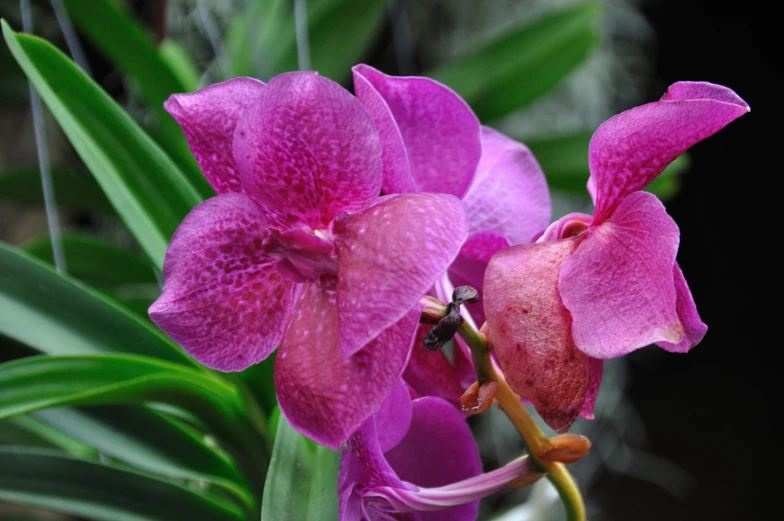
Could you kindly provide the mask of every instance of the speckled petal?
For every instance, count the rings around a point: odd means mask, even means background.
[[[705,82],[680,82],[672,85],[659,102],[649,103],[626,111],[613,117],[601,125],[593,135],[589,148],[589,164],[591,172],[589,190],[595,198],[594,222],[598,224],[610,218],[613,212],[626,196],[644,188],[671,162],[691,146],[715,133],[735,119],[749,111],[749,106],[731,90],[725,87]]]
[[[664,341],[677,344],[683,340],[684,329],[676,312],[676,292],[673,280],[673,269],[679,242],[679,229],[658,199],[648,192],[637,192],[630,195],[620,204],[610,220],[577,237],[582,240],[574,253],[564,263],[560,275],[558,286],[563,305],[571,312],[573,338],[578,348],[589,356],[603,359],[617,357],[655,342]]]
[[[338,306],[340,313],[340,341],[345,357],[353,354],[412,309],[445,271],[457,254],[466,236],[465,214],[461,204],[455,197],[443,194],[411,193],[384,197],[376,204],[347,218],[337,221],[334,229],[337,240],[338,268]]]
[[[527,147],[488,127],[482,127],[482,154],[473,184],[464,199],[469,226],[469,234],[477,232],[490,232],[499,234],[507,238],[511,244],[521,244],[530,242],[533,236],[547,227],[551,217],[551,200],[544,173],[533,155]]]
[[[367,418],[377,412],[400,378],[409,354],[418,322],[419,309],[411,311],[352,356],[343,357],[339,341],[335,281],[327,276],[316,283],[304,285],[276,360],[275,381],[279,404],[282,412],[294,428],[317,442],[335,449],[339,448]]]
[[[589,369],[589,357],[576,348],[572,339],[570,313],[562,306],[558,291],[558,276],[564,262],[574,250],[576,243],[573,238],[556,241],[514,246],[501,251],[493,257],[486,272],[484,302],[489,336],[499,363],[510,385],[517,393],[530,400],[547,423],[557,431],[562,432],[569,428],[582,410],[590,380]]]
[[[381,189],[382,172],[381,151],[377,132],[369,116],[357,99],[335,82],[311,72],[294,72],[279,75],[272,79],[257,103],[242,116],[235,132],[234,157],[240,169],[244,189],[263,205],[286,217],[300,221],[315,229],[325,229],[340,212],[353,212],[365,207],[378,197]]]
[[[674,264],[674,279],[676,294],[676,309],[678,317],[684,328],[684,338],[680,343],[674,344],[663,341],[656,344],[668,351],[680,353],[688,352],[694,346],[701,342],[707,332],[708,327],[702,321],[699,315],[690,290],[682,272],[677,262]]]
[[[356,94],[371,115],[379,131],[384,151],[384,192],[388,194],[415,191],[452,194],[461,199],[470,188],[481,153],[480,128],[478,120],[468,105],[453,91],[444,85],[426,77],[395,77],[386,75],[368,65],[358,65],[353,68]]]
[[[296,284],[282,278],[261,249],[267,226],[267,218],[246,194],[228,193],[207,200],[190,212],[174,234],[165,258],[163,293],[149,309],[149,318],[203,365],[223,371],[239,371],[266,358],[278,345],[290,315],[295,297]]]
[[[264,83],[255,79],[242,77],[211,85],[193,93],[181,94],[174,94],[164,103],[164,107],[181,126],[190,147],[205,176],[217,193],[236,192],[243,192],[233,154],[232,147],[234,132],[241,115],[256,103],[265,87]]]

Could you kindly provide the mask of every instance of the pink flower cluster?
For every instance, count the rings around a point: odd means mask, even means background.
[[[642,189],[682,152],[749,110],[730,89],[707,83],[678,82],[660,100],[625,112],[603,123],[591,140],[589,190],[596,208],[593,216],[572,214],[550,224],[550,197],[543,172],[528,148],[479,123],[469,106],[450,89],[425,77],[389,77],[367,65],[354,67],[355,96],[336,83],[310,72],[285,73],[266,83],[241,77],[191,93],[171,96],[165,107],[182,126],[194,155],[217,194],[194,209],[177,229],[165,258],[163,293],[148,311],[153,321],[202,364],[223,371],[240,371],[277,351],[275,382],[280,409],[294,428],[323,445],[343,449],[339,491],[342,521],[393,519],[466,521],[475,518],[478,498],[500,489],[523,473],[535,472],[524,458],[483,475],[477,449],[456,402],[473,377],[470,356],[459,341],[451,359],[422,347],[421,298],[428,293],[447,300],[454,285],[472,284],[484,298],[464,319],[485,324],[499,364],[512,388],[531,402],[554,429],[565,431],[580,414],[590,418],[601,378],[602,361],[655,342],[669,351],[685,352],[701,340],[706,331],[675,259],[680,233],[661,203]]]

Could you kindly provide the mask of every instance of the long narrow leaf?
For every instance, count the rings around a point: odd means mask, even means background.
[[[46,354],[90,354],[112,352],[129,352],[151,356],[195,367],[196,363],[177,346],[149,323],[123,309],[104,295],[54,271],[50,267],[12,247],[0,243],[0,333]]]
[[[579,4],[545,15],[529,24],[507,31],[483,46],[425,74],[448,85],[461,95],[472,107],[480,118],[486,121],[498,118],[527,105],[556,86],[561,80],[587,57],[599,41],[599,37],[596,19],[598,10],[594,4]]]
[[[89,446],[73,438],[59,429],[30,416],[19,416],[0,421],[0,443],[8,445],[26,446],[61,450],[78,457],[94,459],[98,459],[98,452]]]
[[[2,26],[5,39],[12,53],[47,105],[80,156],[99,183],[128,228],[157,267],[161,267],[168,242],[175,229],[192,207],[201,202],[202,198],[171,160],[106,93],[55,47],[45,41],[30,35],[14,33],[4,20]]]
[[[338,519],[337,489],[337,477],[340,457],[338,452],[312,443],[294,430],[282,416],[279,417],[272,458],[265,485],[262,506],[262,520],[267,521],[332,521]]]
[[[163,107],[164,102],[171,94],[191,91],[191,86],[184,83],[159,52],[147,32],[113,0],[91,0],[88,8],[82,0],[62,0],[73,22],[95,43],[97,48],[119,67],[122,72],[132,80],[133,86],[158,119],[158,127],[155,133],[161,145],[180,166],[190,182],[204,198],[209,197],[215,193],[206,181],[188,147],[181,129]]]
[[[225,489],[239,499],[250,511],[257,508],[256,501],[245,478],[231,458],[213,444],[206,443],[202,434],[178,421],[144,407],[124,406],[101,406],[78,408],[52,408],[33,413],[34,418],[43,425],[66,435],[98,450],[102,454],[164,476],[202,481]]]
[[[60,453],[11,447],[0,447],[0,500],[58,511],[97,521],[243,521],[247,520],[234,505],[228,502],[168,480],[115,466],[77,459]]]
[[[86,211],[114,214],[114,210],[99,186],[89,175],[85,175],[63,168],[53,167],[51,171],[58,207]],[[5,202],[27,205],[34,205],[42,208],[44,203],[41,187],[40,171],[37,166],[11,170],[0,173],[0,199]]]

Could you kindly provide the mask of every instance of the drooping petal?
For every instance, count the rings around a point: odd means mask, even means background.
[[[338,263],[338,306],[340,313],[340,341],[345,357],[355,353],[415,306],[457,255],[466,233],[465,213],[460,202],[452,196],[442,194],[412,193],[383,197],[377,204],[335,223]]]
[[[396,446],[404,437],[410,426],[412,414],[411,398],[404,382],[399,380],[374,417],[380,449],[385,452]]]
[[[606,359],[620,356],[655,342],[665,341],[677,344],[683,340],[683,328],[676,309],[676,292],[673,280],[673,269],[679,242],[679,229],[658,199],[648,192],[637,192],[630,195],[618,206],[611,219],[599,226],[591,227],[575,252],[564,262],[558,284],[561,299],[572,316],[572,331],[575,343],[581,351],[592,357]]]
[[[500,365],[509,384],[517,393],[531,401],[544,420],[557,431],[563,432],[573,423],[582,409],[589,383],[589,357],[576,348],[572,339],[570,314],[562,304],[558,292],[558,275],[564,262],[575,248],[575,239],[564,240],[513,246],[497,253],[489,263],[484,282],[484,303],[489,336]]]
[[[353,68],[356,94],[371,115],[379,131],[384,151],[384,192],[388,194],[415,191],[450,194],[463,198],[471,185],[475,170],[481,154],[480,127],[478,120],[468,105],[453,91],[444,85],[425,77],[398,77],[388,76],[367,65],[358,65]]]
[[[615,209],[627,195],[644,188],[671,162],[691,146],[715,133],[735,119],[749,111],[749,106],[730,89],[705,82],[680,82],[672,85],[660,101],[646,104],[626,111],[613,117],[601,125],[592,137],[589,148],[589,162],[596,206],[594,217],[597,224],[607,220]]]
[[[451,282],[454,286],[469,285],[477,289],[481,297],[483,293],[483,281],[487,264],[494,254],[510,245],[508,240],[502,235],[492,232],[478,232],[470,235],[462,247],[459,254],[450,266],[448,271]],[[470,312],[477,326],[481,327],[485,320],[482,300],[481,302],[464,304]]]
[[[602,379],[603,367],[603,360],[594,358],[589,358],[588,368],[589,374],[589,382],[582,408],[580,412],[580,416],[587,419],[594,419],[594,408]]]
[[[508,239],[511,244],[530,243],[533,236],[547,227],[551,217],[551,200],[544,173],[533,155],[527,147],[488,127],[482,127],[482,154],[473,184],[464,199],[469,226],[469,234],[477,232],[494,232]]]
[[[433,352],[424,347],[423,339],[433,326],[429,325],[420,325],[417,334],[412,350],[410,358],[403,376],[406,383],[416,390],[418,396],[438,396],[457,403],[463,392],[459,375],[442,351]],[[459,351],[455,347],[455,352]]]
[[[217,193],[236,192],[243,192],[232,148],[235,128],[242,114],[257,102],[265,87],[263,82],[250,78],[241,77],[208,86],[194,93],[174,94],[164,103],[164,107],[181,126],[190,147],[205,176]]]
[[[149,310],[150,319],[205,366],[224,371],[239,371],[266,358],[276,348],[282,337],[295,299],[296,285],[280,276],[271,259],[263,252],[262,244],[267,228],[267,218],[246,194],[226,193],[210,199],[193,209],[180,225],[172,238],[164,263],[164,285],[162,294]]]
[[[281,411],[295,429],[321,444],[337,449],[368,417],[377,412],[400,378],[409,355],[418,321],[419,309],[413,310],[379,334],[377,338],[352,356],[344,357],[339,344],[337,300],[334,278],[323,277],[319,282],[304,285],[276,360],[275,375],[276,388]]]
[[[703,323],[699,315],[690,290],[682,272],[677,262],[674,264],[674,281],[676,293],[676,308],[679,319],[684,329],[684,336],[682,341],[677,344],[669,343],[665,341],[657,342],[657,345],[668,351],[682,353],[688,352],[693,347],[703,340],[708,328],[707,325]]]
[[[435,488],[479,475],[482,470],[481,462],[475,442],[463,415],[450,403],[442,399],[434,397],[424,397],[413,402],[413,414],[410,428],[405,438],[393,449],[385,454],[387,460],[400,478],[419,487]],[[471,521],[477,516],[478,500],[434,512],[419,513],[421,521]]]
[[[234,136],[234,155],[240,170],[244,188],[261,204],[316,229],[325,229],[339,212],[354,212],[370,204],[380,193],[382,176],[381,149],[373,122],[357,99],[335,82],[311,72],[294,72],[279,75],[272,79],[257,103],[241,118]]]

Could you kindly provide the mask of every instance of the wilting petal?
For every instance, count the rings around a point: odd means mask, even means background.
[[[164,263],[164,284],[162,296],[149,308],[149,318],[203,365],[223,371],[239,371],[266,358],[278,345],[290,315],[296,292],[295,284],[281,277],[262,250],[262,244],[268,221],[247,194],[227,193],[210,199],[193,209],[180,225],[172,238]]]
[[[574,253],[564,262],[558,285],[562,302],[571,314],[574,342],[580,350],[592,357],[603,359],[617,357],[654,342],[665,341],[678,344],[682,341],[684,329],[680,322],[676,309],[676,292],[673,280],[673,268],[679,242],[679,230],[658,198],[646,192],[637,192],[628,196],[618,207],[610,221],[591,228]]]
[[[598,394],[602,378],[603,368],[603,360],[594,358],[589,358],[588,366],[589,376],[589,381],[585,397],[580,416],[587,419],[594,419],[594,407]]]
[[[466,233],[465,214],[459,201],[451,195],[420,193],[411,193],[384,197],[376,204],[351,216],[336,222],[334,230],[337,237],[338,271],[338,306],[340,313],[340,341],[345,357],[353,354],[408,312],[430,288],[457,255]]]
[[[409,428],[412,415],[411,398],[404,382],[399,380],[374,417],[380,449],[385,452],[401,442]]]
[[[463,198],[469,225],[469,234],[481,231],[495,232],[507,238],[511,244],[530,243],[533,236],[547,227],[551,216],[551,200],[544,173],[531,152],[526,146],[509,138],[489,127],[482,127],[482,155],[478,165],[475,179],[467,195]]]
[[[371,415],[377,412],[399,379],[406,363],[417,325],[419,309],[413,310],[354,355],[345,358],[340,349],[334,279],[323,277],[318,283],[304,285],[276,360],[275,383],[281,410],[294,428],[321,444],[337,449]]]
[[[341,211],[352,212],[365,207],[380,194],[382,173],[381,151],[376,130],[369,116],[357,99],[335,82],[311,72],[294,72],[280,75],[272,79],[257,103],[242,117],[235,132],[234,152],[246,191],[264,205],[275,210],[277,214],[294,216],[314,229],[325,228]]]
[[[243,192],[232,150],[234,131],[241,114],[256,103],[265,87],[263,82],[250,78],[241,77],[208,86],[193,93],[172,95],[164,104],[164,108],[172,115],[182,128],[191,149],[205,176],[217,193]]]
[[[494,254],[510,245],[508,240],[502,235],[492,232],[479,232],[470,235],[462,247],[458,255],[449,268],[449,276],[453,286],[470,285],[477,289],[481,297],[483,293],[483,281],[487,264]],[[468,303],[464,304],[470,312],[477,326],[481,327],[485,320],[482,300],[476,303]]]
[[[684,329],[684,335],[683,339],[680,343],[676,344],[669,343],[665,341],[657,342],[657,345],[668,351],[682,353],[687,352],[704,338],[708,328],[701,320],[697,310],[690,290],[682,272],[677,262],[674,264],[674,281],[676,293],[676,308],[679,319]]]
[[[626,111],[609,119],[598,128],[591,140],[589,150],[589,163],[596,195],[595,223],[600,223],[608,219],[614,210],[626,196],[645,187],[671,162],[691,146],[713,134],[735,119],[749,111],[748,105],[733,92],[725,87],[704,82],[679,82],[671,86],[661,101],[646,104]]]
[[[441,350],[434,352],[424,348],[423,339],[433,326],[429,325],[420,325],[403,378],[415,390],[419,396],[439,396],[457,403],[463,392],[459,375]]]
[[[410,428],[405,438],[393,449],[385,454],[388,462],[402,480],[420,487],[432,488],[446,485],[479,475],[482,470],[481,462],[475,442],[463,415],[450,403],[435,397],[427,397],[413,401],[413,414]],[[434,512],[419,514],[421,521],[469,521],[475,519],[479,501],[469,503]]]
[[[478,120],[468,105],[451,89],[431,79],[422,77],[398,77],[388,76],[367,65],[358,65],[353,68],[356,94],[371,115],[379,131],[384,155],[384,192],[389,194],[416,191],[451,194],[462,199],[471,185],[475,170],[481,154],[480,127]]]
[[[572,339],[570,314],[562,305],[558,293],[558,275],[564,262],[576,247],[574,239],[514,246],[501,251],[493,257],[486,272],[484,302],[490,339],[499,362],[509,384],[517,393],[530,400],[545,421],[557,431],[563,432],[573,423],[582,409],[589,383],[589,357],[576,348]]]

